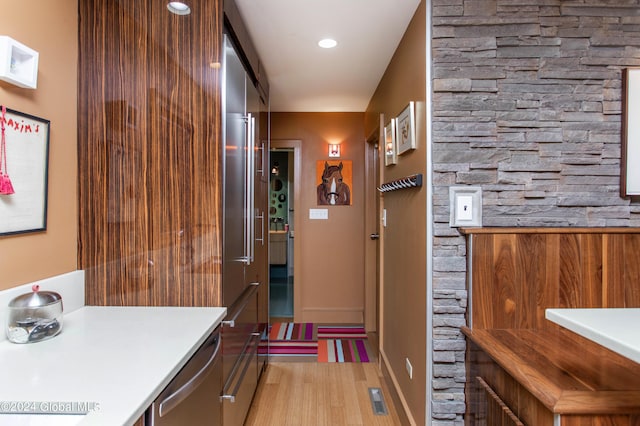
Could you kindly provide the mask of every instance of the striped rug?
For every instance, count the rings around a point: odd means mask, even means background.
[[[324,325],[317,325],[317,335],[318,339],[366,339],[367,335],[365,330],[363,326],[346,326]]]
[[[271,356],[287,356],[300,357],[317,356],[318,352],[318,342],[314,341],[270,341],[268,349],[266,345],[259,345],[259,352],[262,356],[268,353]]]
[[[267,348],[266,331],[263,337],[263,341],[258,348],[260,354],[278,357],[300,359],[305,359],[309,361],[325,362],[368,362],[372,359],[366,337],[366,331],[362,325],[319,325],[312,323],[279,322],[272,324],[269,333],[269,344]]]
[[[318,341],[318,362],[326,363],[345,362],[368,363],[370,359],[367,349],[366,341],[361,339],[326,339]]]
[[[280,322],[272,324],[269,336],[270,340],[275,341],[283,340],[306,341],[310,341],[314,340],[314,323],[309,323]]]

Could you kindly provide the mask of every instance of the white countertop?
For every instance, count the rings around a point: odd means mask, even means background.
[[[134,423],[226,315],[226,308],[142,307],[101,307],[87,306],[64,315],[62,332],[52,339],[32,344],[14,344],[5,340],[0,343],[0,404],[7,401],[68,402],[98,403],[97,409],[84,416],[55,416],[61,419],[68,417],[75,420],[67,424],[92,425],[129,425]],[[9,415],[0,414],[0,424],[9,419]],[[29,417],[44,418],[54,417],[21,415],[22,421]],[[20,424],[43,424],[34,422]]]
[[[546,309],[546,315],[547,319],[628,358],[640,364],[640,309],[636,308],[601,308],[597,309]]]

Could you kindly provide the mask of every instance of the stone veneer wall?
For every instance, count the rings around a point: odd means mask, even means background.
[[[464,363],[465,340],[458,328],[464,324],[467,298],[465,279],[466,270],[465,239],[449,224],[448,188],[452,185],[481,185],[483,192],[483,226],[640,226],[640,205],[619,197],[620,149],[621,69],[640,65],[640,0],[432,0],[433,139],[434,197],[434,317],[433,390],[432,413],[433,425],[463,425],[465,368]]]

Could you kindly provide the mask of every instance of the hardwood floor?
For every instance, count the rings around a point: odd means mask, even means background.
[[[259,386],[251,409],[245,422],[245,426],[316,426],[329,425],[333,426],[354,425],[401,425],[400,421],[387,388],[383,382],[376,363],[331,363],[301,362],[272,362],[268,366]],[[382,388],[389,415],[374,415],[368,391],[368,387]]]

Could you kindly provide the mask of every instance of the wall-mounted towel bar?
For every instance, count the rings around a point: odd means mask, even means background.
[[[381,193],[404,189],[422,186],[422,174],[416,174],[387,182],[383,184],[377,188]]]

